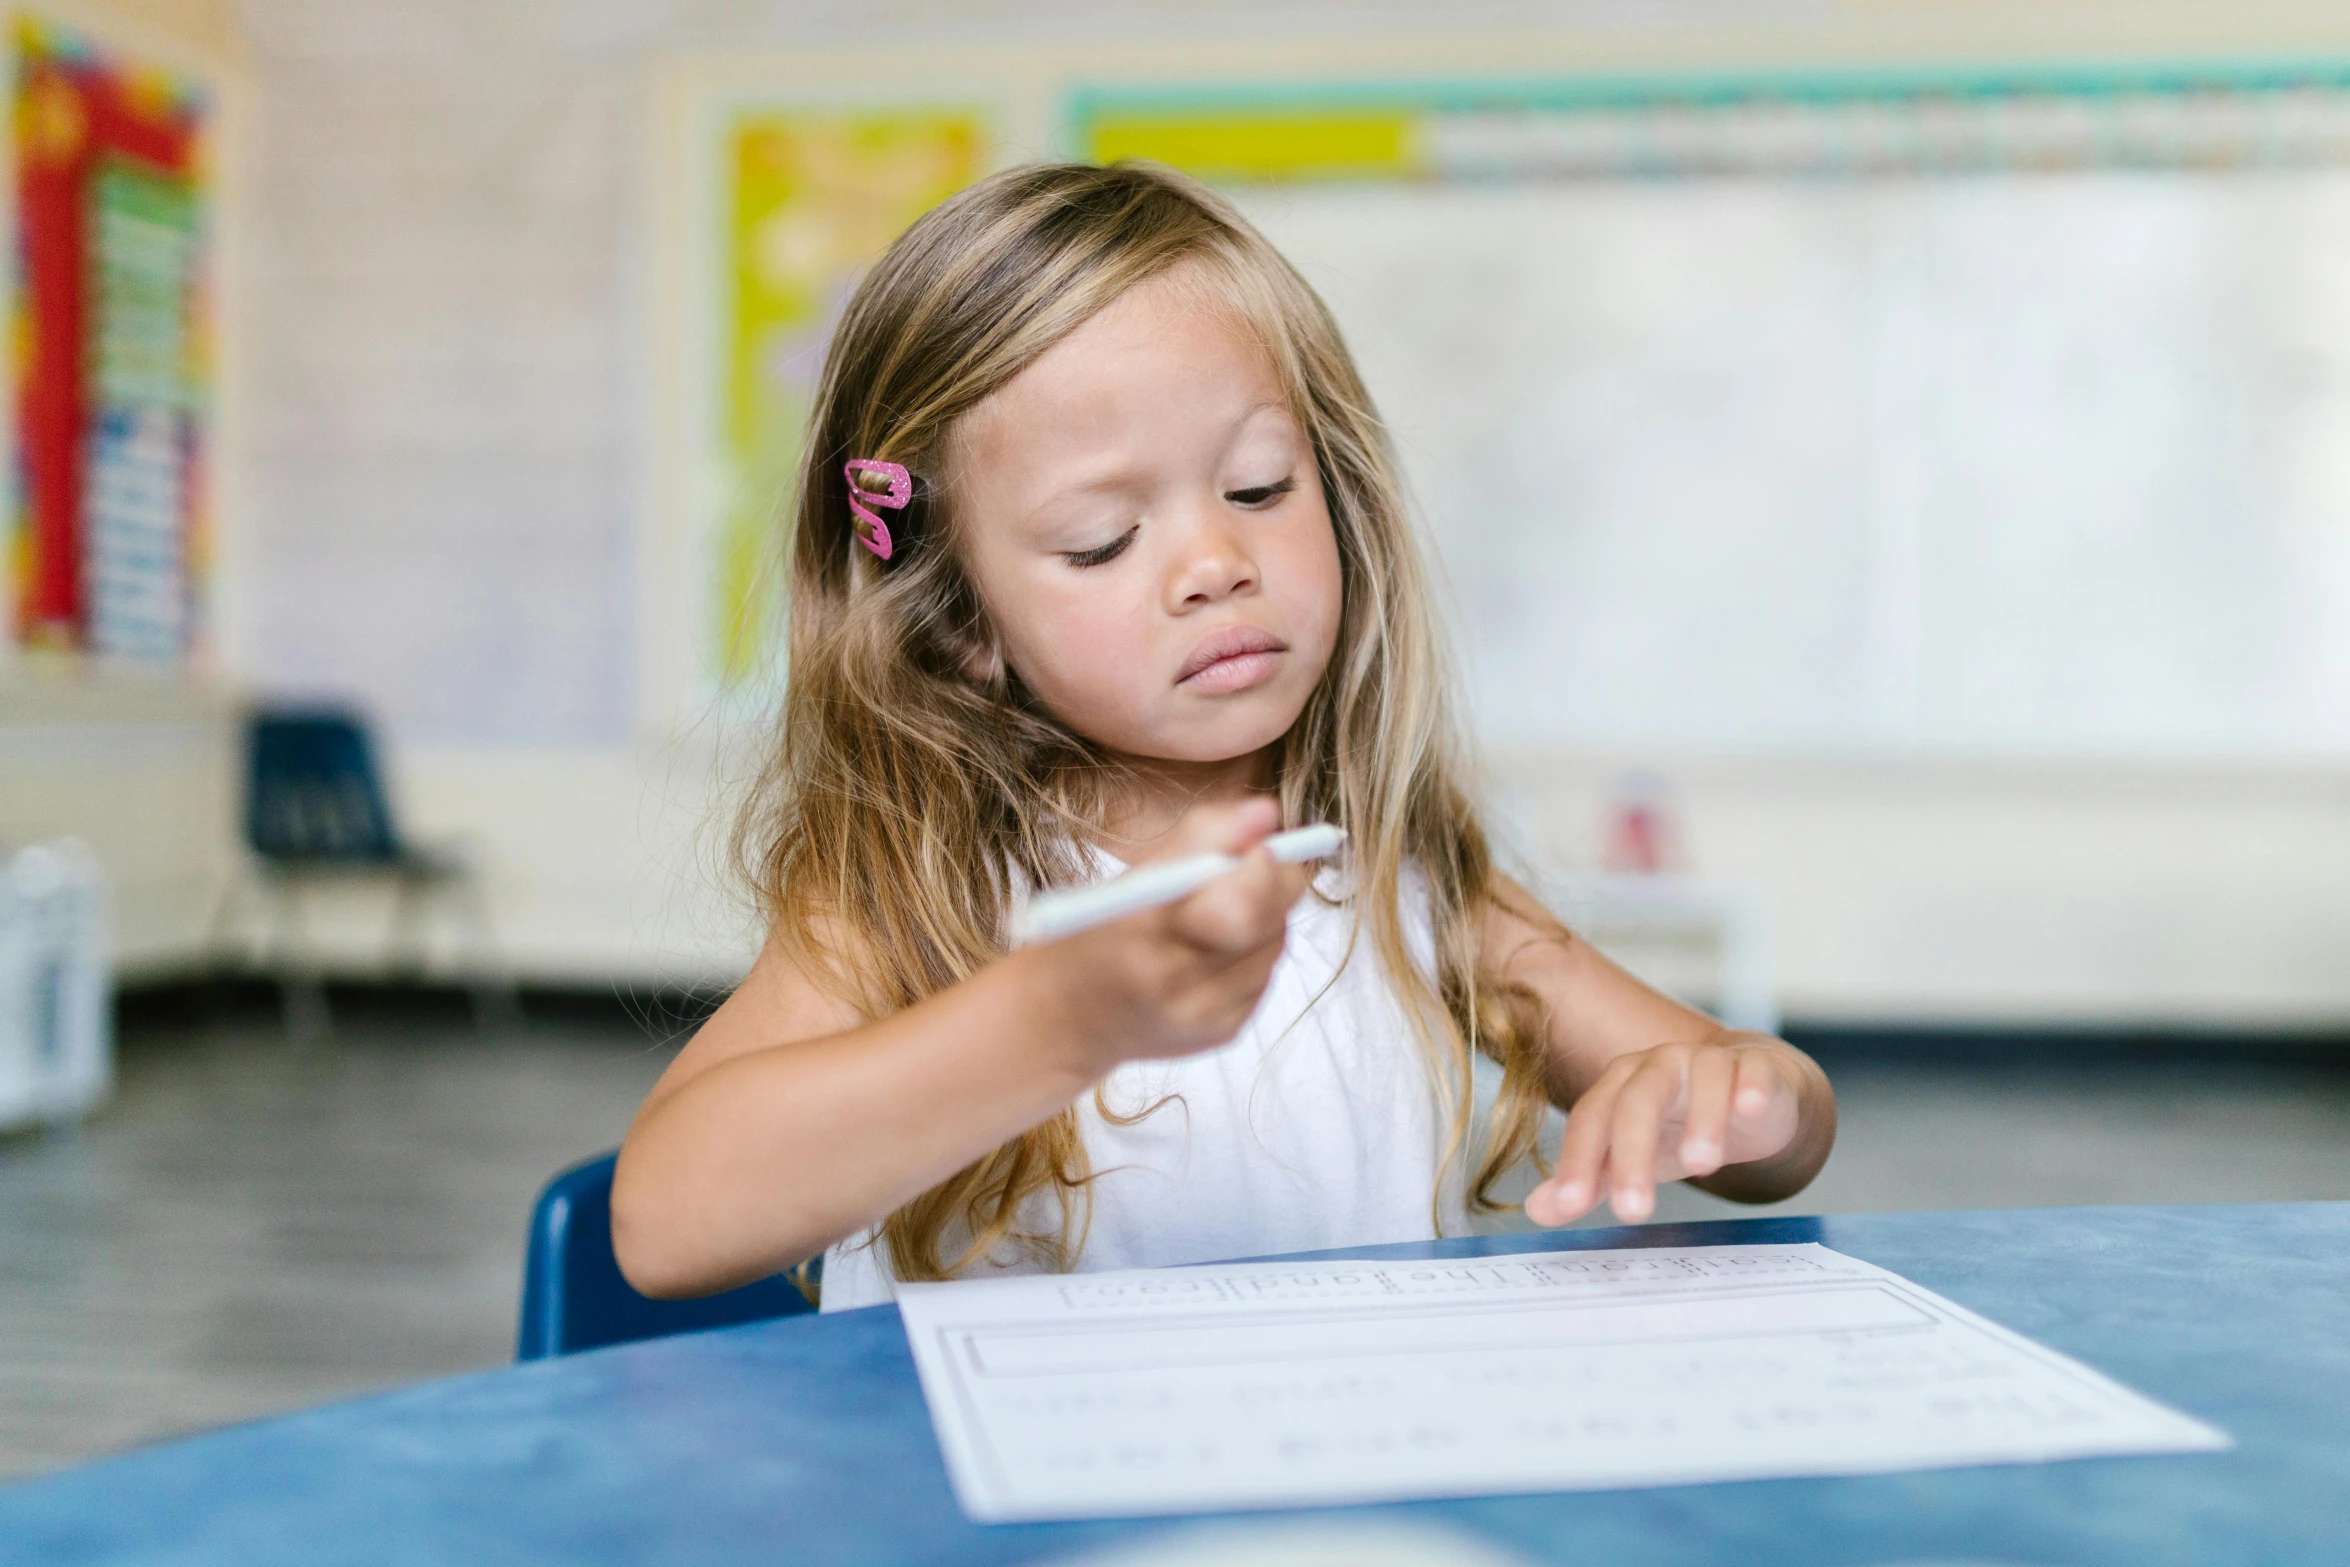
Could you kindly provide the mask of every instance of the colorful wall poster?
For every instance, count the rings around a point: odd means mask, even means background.
[[[1886,69],[1589,77],[1084,89],[1071,96],[1067,123],[1078,154],[1098,162],[1130,157],[1158,160],[1221,183],[1410,180],[1424,182],[1736,175],[1813,176],[2116,169],[2223,169],[2337,165],[2350,159],[2350,72],[2337,61],[2290,63]]]
[[[15,32],[17,437],[14,560],[17,637],[27,645],[160,662],[183,659],[202,638],[207,559],[203,485],[207,372],[205,102],[195,87],[46,23],[24,18]]]
[[[747,107],[726,118],[722,134],[720,340],[716,467],[720,477],[710,529],[703,635],[707,672],[719,689],[740,687],[768,668],[780,644],[782,542],[804,434],[832,327],[859,278],[907,223],[984,172],[993,142],[984,116],[967,108],[829,107]]]

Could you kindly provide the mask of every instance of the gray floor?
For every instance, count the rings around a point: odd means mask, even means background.
[[[349,1022],[330,1045],[295,1049],[264,1025],[152,1027],[125,1039],[119,1094],[78,1133],[0,1140],[0,1473],[36,1471],[184,1431],[500,1361],[510,1357],[524,1216],[537,1185],[563,1163],[613,1144],[667,1055],[643,1031],[616,1023],[543,1024],[488,1042],[464,1026]],[[2350,1076],[2138,1066],[2064,1073],[1871,1066],[1838,1073],[1844,1131],[1836,1159],[1790,1212],[2094,1203],[2350,1198]],[[1666,1219],[1748,1211],[1680,1190],[1663,1205]]]
[[[537,1187],[560,1166],[615,1144],[667,1056],[626,1026],[534,1027],[487,1042],[458,1020],[443,1028],[355,1021],[325,1045],[293,1048],[270,1026],[161,1030],[125,1038],[115,1099],[79,1132],[0,1141],[0,1473],[50,1467],[168,1435],[511,1358],[526,1214]]]

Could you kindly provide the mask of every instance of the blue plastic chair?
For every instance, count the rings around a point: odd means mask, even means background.
[[[634,1291],[618,1269],[610,1239],[610,1192],[616,1155],[608,1153],[561,1172],[540,1193],[530,1223],[517,1352],[518,1361],[538,1360],[610,1345],[809,1312],[815,1306],[790,1276],[779,1275],[717,1295],[678,1301],[653,1300]]]
[[[249,718],[246,830],[249,845],[260,858],[274,865],[394,866],[409,856],[393,825],[370,737],[360,716],[346,708],[320,707],[256,712]]]
[[[251,871],[230,888],[214,917],[213,946],[219,952],[223,935],[250,896],[264,903],[265,959],[280,981],[289,1033],[322,1035],[332,1027],[318,961],[302,919],[308,887],[340,881],[389,882],[397,892],[388,941],[389,972],[398,977],[421,976],[425,965],[423,915],[436,903],[459,915],[476,1018],[483,1027],[520,1014],[515,984],[492,938],[486,897],[469,856],[407,840],[394,823],[368,724],[358,712],[334,705],[257,710],[248,717],[245,819]]]

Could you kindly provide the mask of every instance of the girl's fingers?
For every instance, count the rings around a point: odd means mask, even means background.
[[[1726,1162],[1731,1119],[1738,1078],[1738,1060],[1733,1053],[1721,1050],[1696,1051],[1689,1064],[1687,1098],[1677,1160],[1685,1177],[1713,1174]]]
[[[1529,1194],[1526,1205],[1529,1218],[1540,1224],[1555,1226],[1571,1222],[1593,1208],[1601,1198],[1600,1180],[1614,1102],[1631,1070],[1620,1061],[1611,1065],[1577,1100],[1569,1114],[1552,1177]]]
[[[1686,1089],[1686,1059],[1681,1052],[1653,1052],[1617,1098],[1608,1152],[1612,1183],[1610,1201],[1619,1217],[1631,1222],[1643,1222],[1653,1212],[1657,1152],[1665,1119]]]
[[[1204,852],[1243,854],[1279,828],[1281,807],[1270,795],[1257,795],[1229,804],[1195,806],[1187,813],[1159,853],[1169,858]]]
[[[1604,1198],[1604,1187],[1601,1181],[1608,1152],[1616,1102],[1636,1071],[1637,1062],[1627,1061],[1612,1065],[1574,1105],[1562,1141],[1555,1182],[1563,1195],[1585,1212]]]
[[[1794,1087],[1772,1055],[1761,1050],[1739,1051],[1728,1138],[1731,1155],[1738,1162],[1765,1159],[1784,1150],[1794,1139],[1800,1112]]]
[[[1195,806],[1156,852],[1138,865],[1208,853],[1240,855],[1241,865],[1160,913],[1161,927],[1190,944],[1214,951],[1240,953],[1262,943],[1260,905],[1273,895],[1266,883],[1266,871],[1288,870],[1256,850],[1280,822],[1279,807],[1269,796],[1254,796],[1231,804]]]
[[[1162,964],[1142,982],[1149,995],[1167,1048],[1149,1053],[1179,1055],[1229,1042],[1259,1005],[1285,944],[1285,933],[1278,927],[1270,940],[1237,952],[1211,952],[1187,942],[1172,964]]]
[[[1549,1227],[1570,1223],[1606,1200],[1626,1222],[1643,1222],[1654,1214],[1656,1185],[1664,1178],[1713,1175],[1727,1165],[1770,1158],[1792,1143],[1800,1121],[1797,1085],[1780,1053],[1760,1046],[1669,1045],[1616,1058],[1572,1106],[1552,1176],[1529,1193],[1524,1206],[1530,1220]]]
[[[1610,1155],[1603,1145],[1590,1185],[1591,1201],[1573,1217],[1578,1219],[1593,1211],[1604,1201],[1614,1179],[1614,1169]]]
[[[1171,907],[1170,924],[1179,938],[1211,952],[1234,954],[1252,951],[1277,938],[1286,927],[1287,913],[1311,883],[1313,867],[1279,865],[1267,852],[1252,852],[1238,868]]]

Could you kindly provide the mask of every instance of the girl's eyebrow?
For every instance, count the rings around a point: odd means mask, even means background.
[[[1230,426],[1230,433],[1235,436],[1267,412],[1277,412],[1291,419],[1294,425],[1294,414],[1289,402],[1284,398],[1258,402],[1241,411]]]
[[[1034,524],[1054,508],[1070,501],[1097,496],[1116,496],[1136,492],[1146,487],[1141,480],[1141,476],[1132,466],[1128,465],[1088,475],[1082,475],[1073,481],[1056,485],[1028,509],[1026,520]]]
[[[1147,487],[1138,463],[1122,459],[1089,472],[1080,467],[1077,478],[1056,485],[1027,510],[1025,521],[1037,523],[1052,508],[1067,501],[1095,496],[1116,496],[1135,492]],[[1290,406],[1284,398],[1256,401],[1238,412],[1227,424],[1223,444],[1226,453],[1248,427],[1269,411],[1290,416]]]

